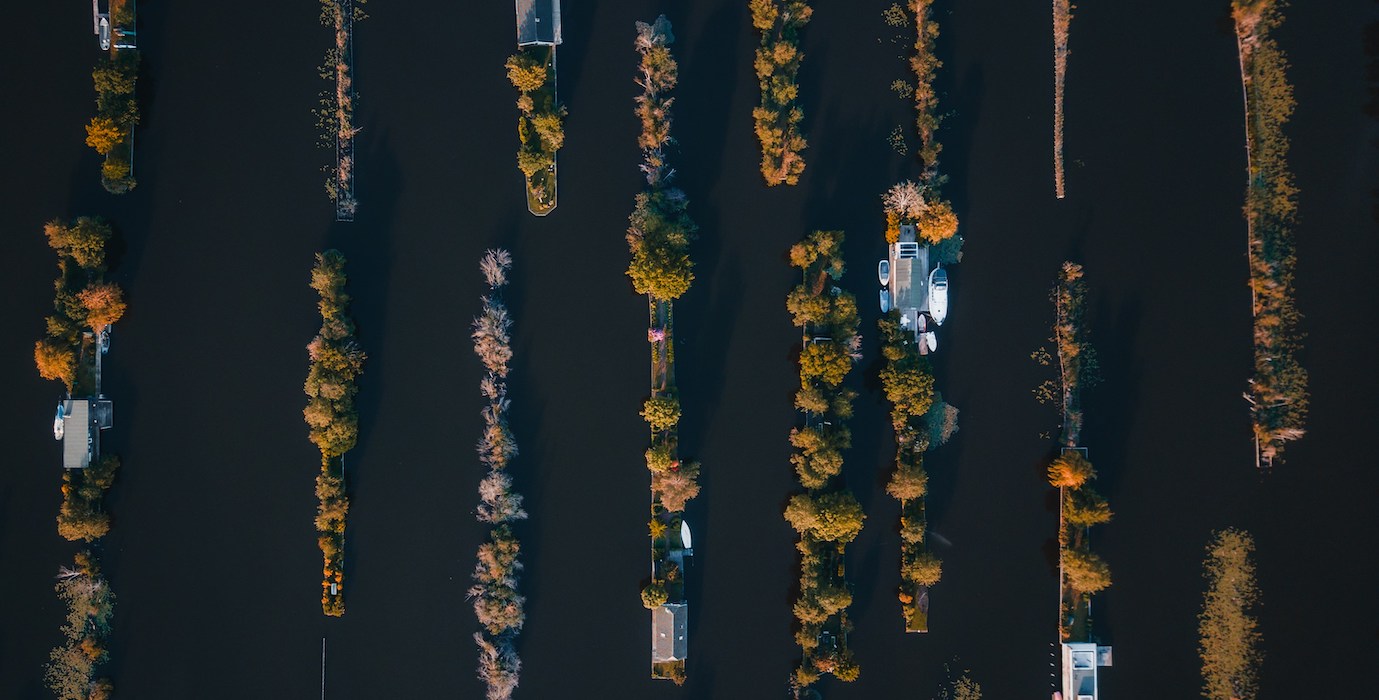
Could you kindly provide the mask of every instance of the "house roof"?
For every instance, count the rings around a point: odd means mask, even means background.
[[[517,34],[518,45],[523,46],[531,44],[556,45],[561,44],[560,0],[515,0],[516,8]]]
[[[68,469],[84,469],[90,464],[99,430],[95,424],[90,400],[82,399],[64,401],[63,436],[63,468]]]
[[[683,660],[687,655],[687,605],[680,603],[666,603],[652,611],[652,662],[663,662]]]

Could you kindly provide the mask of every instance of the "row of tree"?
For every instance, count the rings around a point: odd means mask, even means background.
[[[567,113],[565,107],[557,101],[555,51],[553,46],[524,46],[506,61],[508,79],[520,93],[517,102],[520,114],[518,131],[520,143],[517,159],[518,167],[526,179],[526,190],[529,208],[534,214],[545,215],[555,208],[557,201],[556,154],[563,145],[564,131],[563,120]]]
[[[321,93],[320,108],[316,112],[319,127],[322,131],[322,146],[337,148],[337,161],[335,170],[325,184],[327,194],[337,207],[337,216],[342,220],[352,220],[357,207],[353,184],[354,154],[353,141],[359,130],[354,123],[354,92],[352,82],[352,37],[353,23],[366,17],[361,6],[368,0],[321,0],[320,22],[334,31],[334,43],[327,53],[320,71],[322,78],[335,81],[335,90]]]
[[[811,19],[812,9],[805,0],[749,0],[753,26],[761,33],[761,42],[755,53],[754,66],[760,84],[761,104],[753,110],[755,129],[762,150],[761,171],[768,186],[784,184],[795,185],[805,167],[802,152],[808,145],[801,131],[803,112],[797,103],[799,89],[797,75],[804,56],[800,49],[800,31]]]
[[[1072,14],[1072,4],[1070,0],[1053,0],[1052,9],[1053,14],[1054,104],[1053,129],[1054,172],[1055,196],[1061,200],[1065,195],[1063,142],[1064,144],[1064,99],[1070,22]]]
[[[916,79],[913,94],[916,116],[916,129],[919,140],[918,155],[923,169],[918,182],[906,181],[894,186],[883,197],[887,219],[887,242],[897,242],[902,224],[915,224],[919,238],[931,245],[945,244],[944,261],[957,261],[961,240],[957,237],[958,219],[950,202],[942,197],[940,190],[947,178],[940,174],[938,156],[942,148],[936,137],[941,118],[938,112],[938,98],[934,86],[935,72],[942,65],[935,55],[934,43],[940,29],[932,14],[932,0],[909,0],[909,10],[916,29],[914,51],[908,61]]]
[[[349,502],[345,486],[343,455],[356,444],[359,418],[353,401],[357,392],[356,380],[361,373],[366,356],[355,339],[353,322],[348,313],[349,296],[346,292],[345,256],[335,249],[317,254],[309,285],[319,294],[318,308],[323,321],[319,332],[308,346],[309,370],[304,386],[308,401],[303,413],[309,428],[309,438],[321,452],[321,471],[316,480],[316,492],[319,503],[315,521],[319,545],[323,555],[322,608],[326,615],[339,616],[344,614],[343,580],[345,528]]]
[[[801,557],[799,591],[793,609],[797,624],[795,637],[802,650],[802,661],[790,680],[797,697],[825,673],[845,681],[855,680],[861,672],[847,643],[853,625],[847,612],[853,597],[845,576],[845,547],[859,535],[866,517],[860,504],[841,479],[842,451],[851,446],[851,434],[844,421],[851,417],[856,392],[841,384],[860,357],[859,317],[854,297],[833,284],[843,275],[842,232],[816,231],[790,249],[790,263],[802,271],[802,282],[786,298],[794,324],[802,329],[803,345],[800,356],[800,385],[795,404],[805,415],[804,425],[791,430],[790,439],[795,451],[790,458],[804,491],[791,497],[784,516],[800,537],[796,545]]]
[[[924,465],[924,451],[946,441],[956,429],[956,409],[943,403],[935,389],[932,368],[927,359],[919,355],[913,332],[902,328],[900,312],[893,309],[878,322],[885,364],[880,374],[883,390],[891,406],[890,416],[897,446],[894,471],[886,487],[887,493],[901,503],[900,533],[902,542],[900,563],[901,585],[898,594],[907,631],[927,631],[927,591],[941,579],[941,562],[927,547],[927,520],[925,506],[928,478]]]
[[[56,587],[57,594],[67,605],[67,617],[62,629],[65,641],[51,651],[45,674],[47,685],[60,700],[109,700],[113,694],[113,685],[109,679],[98,677],[97,667],[109,660],[105,642],[109,633],[115,598],[94,557],[89,551],[81,551],[76,555],[74,567],[60,567]]]
[[[1296,261],[1293,234],[1297,210],[1297,188],[1287,162],[1289,143],[1282,130],[1294,110],[1293,90],[1286,77],[1287,59],[1271,35],[1282,21],[1281,3],[1271,0],[1232,0],[1232,10],[1238,45],[1245,104],[1248,176],[1244,210],[1247,223],[1248,255],[1252,295],[1254,368],[1245,396],[1250,405],[1259,466],[1271,466],[1289,442],[1303,437],[1308,409],[1307,371],[1297,361],[1300,315],[1294,304],[1293,278]]]
[[[111,236],[111,228],[101,219],[82,217],[69,224],[56,220],[45,225],[45,234],[58,259],[59,276],[55,282],[54,314],[46,318],[46,336],[35,344],[35,360],[40,377],[63,382],[69,396],[84,398],[98,396],[97,358],[101,351],[102,338],[112,324],[123,316],[126,306],[120,286],[105,281],[107,249]],[[120,459],[110,455],[96,458],[86,469],[65,470],[61,490],[64,497],[57,518],[57,532],[67,540],[91,542],[105,535],[110,529],[110,518],[103,506],[104,495],[113,483]]]
[[[1108,523],[1113,515],[1106,500],[1089,485],[1096,473],[1083,448],[1078,447],[1082,422],[1081,391],[1096,382],[1097,364],[1085,318],[1086,287],[1082,266],[1065,261],[1052,295],[1057,316],[1053,329],[1060,369],[1058,382],[1062,399],[1063,428],[1061,453],[1051,463],[1047,471],[1049,483],[1059,489],[1060,521],[1058,541],[1060,554],[1060,633],[1063,641],[1086,641],[1091,596],[1111,585],[1109,566],[1090,547],[1088,531],[1091,526]]]
[[[124,314],[126,307],[120,286],[105,281],[107,248],[111,235],[111,227],[99,218],[81,217],[69,224],[58,220],[49,222],[44,229],[49,245],[56,252],[59,273],[55,282],[54,313],[46,318],[46,336],[35,344],[35,361],[41,377],[62,382],[69,393],[94,396],[95,366],[100,336]]]
[[[1251,556],[1254,551],[1254,540],[1248,532],[1234,529],[1226,529],[1216,533],[1207,548],[1205,571],[1208,586],[1199,620],[1199,648],[1204,682],[1203,695],[1211,700],[1254,700],[1258,691],[1257,671],[1261,655],[1258,622],[1252,611],[1259,601],[1259,594],[1255,580],[1255,569]]]
[[[490,470],[479,485],[480,503],[475,514],[479,521],[490,525],[490,540],[479,547],[469,596],[482,629],[473,636],[479,650],[478,677],[486,683],[488,700],[507,700],[517,687],[521,665],[514,640],[525,622],[524,599],[518,589],[520,543],[513,532],[512,523],[527,517],[506,467],[519,451],[506,419],[509,406],[506,381],[512,356],[510,329],[512,321],[499,295],[506,284],[513,257],[506,249],[488,250],[479,263],[490,291],[482,300],[482,312],[472,322],[473,349],[487,371],[479,386],[487,404],[481,412],[485,428],[477,446],[480,461]]]
[[[642,126],[638,139],[647,186],[636,198],[626,237],[631,257],[627,273],[637,293],[647,295],[649,320],[648,339],[651,351],[650,394],[640,413],[650,428],[650,445],[645,454],[652,498],[649,532],[651,541],[652,577],[641,593],[643,606],[653,610],[669,602],[684,603],[686,599],[679,554],[685,548],[680,528],[686,503],[698,495],[700,463],[681,461],[677,433],[681,410],[675,378],[673,302],[688,290],[694,278],[688,247],[698,229],[687,213],[688,201],[683,191],[672,185],[674,172],[667,162],[665,149],[671,142],[673,91],[678,79],[678,65],[669,47],[675,41],[670,21],[662,14],[652,23],[636,22],[634,47],[640,57],[635,81],[643,92],[635,98],[635,111]],[[686,678],[684,659],[652,664],[652,676],[682,684]]]
[[[138,50],[133,48],[121,48],[112,45],[110,51],[102,56],[92,74],[96,95],[97,112],[86,127],[86,144],[105,157],[102,167],[102,186],[111,193],[124,193],[135,187],[136,182],[132,175],[132,131],[140,119],[135,90],[140,57]],[[112,24],[114,31],[133,34],[135,25],[134,2],[112,2]]]
[[[1107,501],[1088,484],[1096,475],[1093,465],[1080,449],[1065,449],[1048,467],[1048,478],[1051,485],[1059,489],[1060,515],[1059,543],[1060,547],[1060,577],[1061,597],[1060,632],[1064,641],[1085,641],[1090,596],[1107,588],[1111,583],[1110,571],[1105,561],[1090,550],[1088,527],[1109,522],[1112,514]]]
[[[104,334],[124,313],[125,305],[120,287],[105,281],[111,228],[100,219],[83,217],[69,224],[55,220],[45,225],[45,234],[58,259],[59,276],[55,282],[54,314],[46,318],[47,336],[35,344],[35,361],[41,377],[63,382],[69,397],[90,398],[100,393],[98,363]],[[68,607],[67,623],[63,626],[64,643],[52,650],[45,676],[48,687],[62,700],[107,700],[114,690],[110,680],[98,677],[97,667],[109,658],[105,645],[113,612],[114,595],[100,572],[95,552],[86,549],[77,554],[74,567],[60,569],[56,591]],[[94,542],[108,533],[111,520],[103,505],[104,496],[113,483],[120,461],[114,455],[98,456],[87,468],[65,470],[62,481],[63,500],[56,519],[58,534],[70,541]]]
[[[1099,365],[1095,349],[1090,340],[1085,315],[1086,285],[1082,266],[1066,260],[1062,266],[1052,296],[1055,306],[1055,320],[1053,335],[1059,366],[1057,385],[1062,407],[1062,432],[1060,442],[1063,446],[1072,447],[1078,446],[1083,418],[1081,403],[1081,392],[1099,382]]]

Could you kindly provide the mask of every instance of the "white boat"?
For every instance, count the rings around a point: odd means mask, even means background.
[[[890,277],[890,264],[888,259],[881,259],[878,264],[878,276],[879,282],[882,287],[886,287],[889,283]]]
[[[690,530],[686,521],[682,519],[681,526],[681,536],[682,544],[684,549],[692,549],[692,542]]]
[[[57,440],[62,440],[64,433],[64,411],[63,404],[59,403],[56,412],[53,425],[54,438]]]
[[[936,267],[930,274],[928,282],[929,289],[928,298],[929,312],[935,325],[942,325],[947,315],[948,297],[948,281],[946,273],[941,267]]]
[[[889,291],[885,289],[880,289],[880,307],[882,312],[885,313],[889,312],[890,308],[890,296]]]
[[[930,353],[935,352],[937,349],[936,335],[932,330],[923,334],[924,341]]]
[[[111,41],[111,31],[108,18],[103,16],[99,21],[98,28],[98,32],[99,42],[102,50],[109,50]]]

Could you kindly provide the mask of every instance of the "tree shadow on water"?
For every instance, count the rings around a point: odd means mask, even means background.
[[[383,329],[387,328],[389,283],[394,262],[394,247],[397,204],[403,184],[401,169],[387,130],[371,141],[367,156],[356,164],[356,192],[361,195],[356,220],[352,222],[336,222],[331,225],[325,247],[340,250],[347,258],[348,292],[351,296],[350,313],[356,324],[356,336],[368,357],[360,379],[356,405],[359,421],[357,444],[346,460],[346,476],[350,492],[355,492],[368,475],[359,472],[356,466],[362,455],[367,455],[379,410],[383,390],[376,376],[378,365],[384,362],[389,350],[387,337]],[[375,365],[375,377],[371,379],[370,364]]]

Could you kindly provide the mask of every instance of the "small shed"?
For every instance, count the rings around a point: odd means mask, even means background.
[[[515,0],[516,8],[517,42],[519,46],[539,45],[554,46],[562,42],[561,33],[560,0]]]
[[[685,660],[687,656],[687,605],[683,603],[666,603],[653,610],[652,634],[652,662],[657,663]]]

